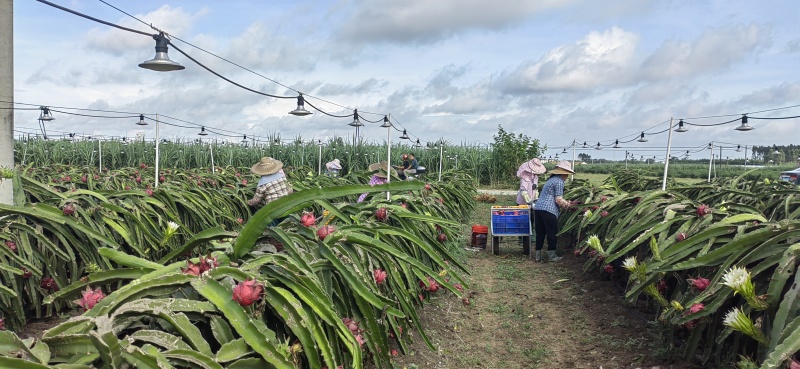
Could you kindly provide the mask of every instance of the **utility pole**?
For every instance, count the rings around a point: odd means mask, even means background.
[[[0,103],[0,140],[0,167],[14,169],[14,139],[13,135],[14,125],[14,112],[13,108],[14,92],[13,80],[14,76],[13,59],[13,0],[0,0],[0,101],[8,101]],[[8,179],[0,179],[0,204],[13,204],[13,192],[12,181]]]

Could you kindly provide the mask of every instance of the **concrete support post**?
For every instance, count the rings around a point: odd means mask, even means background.
[[[14,98],[13,39],[13,0],[0,0],[0,101],[5,101],[0,103],[0,121],[0,167],[14,168],[14,124],[13,120],[14,116],[13,104]],[[0,204],[13,204],[13,189],[11,180],[5,179],[0,182]]]

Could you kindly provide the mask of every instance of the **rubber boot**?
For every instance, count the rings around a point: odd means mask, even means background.
[[[535,261],[540,262],[542,261],[541,250],[535,250],[534,256],[535,260]]]
[[[548,261],[551,262],[556,262],[562,259],[562,257],[558,257],[556,254],[555,250],[549,250],[547,251]]]

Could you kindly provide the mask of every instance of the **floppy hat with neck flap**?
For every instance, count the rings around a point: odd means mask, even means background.
[[[388,161],[381,161],[383,162],[375,163],[368,166],[368,171],[372,172],[375,176],[386,179],[387,175]],[[395,170],[392,168],[388,168],[390,169],[390,173],[395,174]]]
[[[575,174],[574,170],[573,170],[571,165],[569,161],[562,160],[557,164],[555,168],[550,171],[550,174],[562,174],[566,175]]]

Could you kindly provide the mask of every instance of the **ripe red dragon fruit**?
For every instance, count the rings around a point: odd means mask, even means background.
[[[396,349],[392,349],[390,352],[391,356],[395,357],[399,355],[399,353]]]
[[[604,273],[609,274],[613,274],[614,269],[612,265],[608,264],[606,264],[603,269]]]
[[[700,303],[695,303],[690,307],[685,315],[691,314],[695,314],[703,310],[704,310],[704,304]]]
[[[87,183],[88,179],[86,175],[82,175],[81,177],[81,181],[84,183]]]
[[[711,213],[712,212],[711,208],[704,204],[701,204],[701,205],[697,207],[696,212],[698,217],[703,217],[706,215]]]
[[[160,176],[159,178],[159,182],[162,183],[166,182],[165,181],[165,176]]]
[[[31,277],[32,276],[32,272],[23,267],[22,269],[21,267],[22,273],[23,271],[22,277],[25,279],[27,279]]]
[[[146,169],[147,167],[148,166],[144,163],[140,163],[139,168],[142,169]]]
[[[182,267],[180,268],[183,274],[188,274],[196,276],[198,276],[203,272],[202,267],[200,262],[196,264],[192,263],[191,261],[187,259],[187,267],[185,268]]]
[[[597,206],[592,206],[591,209],[592,211],[596,211],[600,208]]]
[[[155,194],[154,193],[152,189],[148,188],[147,190],[146,188],[146,194],[151,197]]]
[[[335,232],[335,227],[330,225],[320,227],[317,231],[317,235],[320,240],[324,240],[327,236]]]
[[[581,250],[579,249],[575,249],[573,253],[575,257],[580,257],[582,254]]]
[[[462,298],[462,304],[466,306],[469,306],[471,302],[470,303],[470,299],[465,297],[466,298]]]
[[[248,183],[249,182],[245,179],[242,179],[241,184],[244,186],[246,186]]]
[[[71,177],[69,176],[65,176],[63,179],[64,182],[69,182],[71,181]]]
[[[438,241],[441,242],[446,242],[447,240],[447,236],[443,233],[439,233],[437,237]]]
[[[64,214],[68,216],[71,216],[75,214],[75,207],[73,204],[69,203],[70,204],[66,204],[62,209],[63,213]]]
[[[601,198],[601,202],[606,202],[608,200],[607,196],[602,196]]]
[[[99,175],[95,175],[93,176],[94,180],[99,180],[100,178],[100,176]]]
[[[136,177],[135,180],[136,183],[140,184],[142,182],[142,178],[140,177]]]
[[[710,282],[707,278],[699,277],[695,279],[688,279],[688,280],[693,288],[700,292],[701,292],[707,289],[710,284]]]
[[[388,216],[388,212],[386,208],[384,207],[380,207],[382,208],[378,208],[375,213],[376,218],[380,221],[384,221],[386,220]]]
[[[457,283],[452,286],[455,287],[459,292],[463,292],[463,286],[459,283]]]
[[[93,289],[89,286],[85,290],[81,292],[82,296],[80,299],[72,301],[76,304],[82,307],[86,311],[91,309],[99,302],[106,297],[102,291],[100,287]]]
[[[604,209],[601,213],[601,217],[605,217],[609,215],[609,212],[605,210]]]
[[[407,209],[407,205],[408,204],[404,203],[399,204],[405,209]]]
[[[242,306],[249,306],[259,300],[264,290],[263,286],[255,280],[247,280],[237,284],[233,289],[233,300],[240,304]]]
[[[427,191],[431,191],[432,189],[432,188],[430,184],[425,184],[424,189]]]
[[[387,277],[387,272],[381,269],[377,269],[373,270],[373,276],[376,283],[377,284],[383,284],[385,281]]]
[[[244,222],[243,218],[237,218],[236,220],[238,224],[243,224]]]
[[[350,318],[342,318],[342,322],[353,335],[359,334],[358,333],[360,332],[359,323]]]
[[[309,212],[305,212],[301,217],[301,224],[306,227],[311,227],[315,225],[316,223],[316,218],[314,214]]]
[[[5,243],[6,246],[10,251],[15,252],[17,251],[17,246],[15,242],[16,241],[9,240],[5,241]]]
[[[131,187],[130,186],[126,186],[125,185],[124,190],[129,191],[127,190],[131,190]]]
[[[676,235],[676,239],[679,243],[687,238],[687,234],[685,232],[681,232]]]

